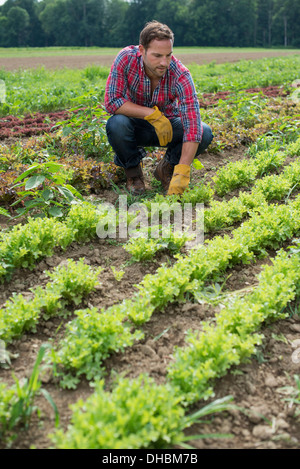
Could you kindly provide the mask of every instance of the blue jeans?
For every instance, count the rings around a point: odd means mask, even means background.
[[[150,123],[142,119],[128,117],[121,114],[117,114],[109,118],[106,126],[106,130],[109,142],[115,152],[114,160],[115,164],[126,169],[137,166],[145,155],[144,147],[160,147],[159,141],[154,128]],[[183,128],[180,117],[170,119],[173,130],[173,136],[172,140],[167,146],[165,157],[168,162],[173,165],[177,165],[180,159],[183,141]],[[196,155],[203,153],[207,148],[213,139],[213,135],[210,127],[203,122],[203,133],[202,140],[198,147]]]

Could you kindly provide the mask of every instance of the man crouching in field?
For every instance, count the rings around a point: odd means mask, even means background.
[[[144,147],[149,146],[167,147],[165,155],[156,168],[154,175],[162,184],[167,194],[182,194],[190,183],[190,168],[195,156],[200,154],[209,146],[213,137],[210,127],[201,121],[199,104],[191,75],[188,69],[172,55],[174,36],[169,27],[153,20],[146,25],[140,34],[140,46],[128,46],[119,53],[112,66],[106,86],[105,97],[105,109],[112,115],[107,122],[107,132],[108,140],[115,152],[115,164],[124,168],[127,179],[127,189],[134,194],[142,194],[145,190],[144,178],[140,162],[145,154]]]

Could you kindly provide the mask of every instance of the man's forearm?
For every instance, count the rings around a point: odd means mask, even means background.
[[[182,146],[182,150],[181,157],[179,163],[180,164],[182,164],[191,165],[195,157],[198,147],[199,143],[195,142],[184,142]]]
[[[129,101],[126,101],[123,105],[119,107],[115,113],[116,114],[122,114],[128,117],[140,118],[143,119],[147,116],[153,113],[153,109],[145,106],[138,105]]]

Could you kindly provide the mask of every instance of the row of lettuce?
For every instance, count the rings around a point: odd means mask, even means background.
[[[65,249],[73,242],[86,242],[96,236],[97,226],[102,219],[106,225],[115,227],[119,219],[115,211],[111,211],[107,204],[102,204],[95,206],[88,203],[82,203],[72,206],[66,218],[63,222],[53,219],[30,219],[26,225],[17,225],[9,232],[0,234],[0,281],[6,281],[16,268],[33,268],[39,259],[53,255],[54,249],[59,247]],[[209,184],[198,184],[184,194],[180,201],[181,205],[209,203],[210,207],[203,212],[203,228],[209,233],[230,225],[242,219],[248,211],[261,204],[264,199],[268,201],[289,196],[299,183],[299,163],[296,159],[292,164],[286,166],[282,174],[266,176],[257,181],[252,193],[245,192],[227,202],[220,202],[213,200],[214,191]],[[254,168],[260,168],[255,170],[256,175],[266,174],[275,168],[281,169],[288,156],[293,158],[300,155],[300,139],[287,145],[285,151],[276,152],[276,148],[258,152],[255,157],[241,161],[230,163],[220,170],[215,178],[216,194],[220,191],[225,194],[224,183],[226,183],[226,193],[239,187],[250,185],[253,180]],[[151,218],[154,208],[161,211],[174,209],[178,204],[176,197],[167,198],[158,195],[152,199],[138,204],[138,211],[143,205]],[[126,248],[136,260],[142,260],[147,251],[144,240],[149,243],[148,235],[139,238],[143,241],[129,240]],[[153,248],[150,252],[155,253],[156,248],[165,247],[165,237],[162,246],[159,239],[153,240],[152,236],[151,241]],[[166,237],[174,236],[171,240],[177,250],[181,247],[180,237],[176,238],[176,234],[169,233]],[[126,226],[136,217],[136,210],[126,212]],[[105,235],[109,236],[109,228]]]
[[[26,225],[18,225],[9,232],[3,235],[1,244],[4,274],[8,275],[11,267],[33,267],[36,261],[43,256],[50,256],[56,246],[66,247],[75,237],[76,241],[84,241],[96,235],[97,227],[102,216],[107,222],[107,212],[88,204],[77,205],[72,208],[65,223],[52,219],[30,219]],[[231,225],[252,213],[252,220],[256,212],[260,213],[264,210],[268,210],[268,202],[272,200],[282,201],[291,194],[292,189],[296,188],[300,179],[300,165],[298,159],[285,167],[283,173],[263,177],[254,184],[252,191],[240,193],[239,197],[234,197],[228,201],[212,201],[209,208],[204,210],[204,225],[209,232]],[[47,286],[45,293],[36,295],[42,291],[38,287],[34,295],[41,298],[36,306],[32,300],[27,302],[19,296],[10,301],[2,311],[1,318],[0,337],[4,340],[10,340],[29,328],[36,315],[37,309],[43,309],[47,314],[51,315],[52,308],[61,308],[61,295],[66,296],[72,294],[65,292],[61,293],[61,283],[56,280]],[[131,238],[123,247],[132,254],[132,245],[139,249],[139,257],[136,251],[133,256],[134,260],[142,260],[145,253],[149,253],[148,244],[153,247],[152,241],[158,249],[173,244],[174,251],[179,251],[187,238],[180,233],[177,237],[175,233],[164,233],[170,237],[153,239],[146,237]],[[78,281],[82,282],[82,289],[86,288],[88,280],[84,281],[84,275],[73,274],[73,270],[69,267],[69,274],[74,276],[74,280],[67,280],[74,290],[74,295],[79,294],[76,289],[80,287]],[[49,305],[45,303],[43,296],[48,297]],[[174,202],[169,198],[170,207],[174,207]],[[167,199],[164,199],[164,204],[168,207]],[[8,257],[14,253],[14,260]],[[300,147],[296,150],[300,155]],[[296,143],[299,147],[300,138]],[[76,283],[76,275],[79,279]],[[294,150],[297,145],[293,145]]]
[[[282,310],[299,295],[300,265],[300,249],[297,243],[288,251],[279,251],[271,266],[267,264],[260,275],[258,286],[248,295],[227,303],[212,323],[204,322],[201,332],[187,332],[186,345],[177,349],[168,368],[165,385],[157,385],[147,375],[131,381],[120,378],[111,394],[104,390],[104,381],[99,378],[99,370],[108,355],[130,345],[142,336],[142,332],[134,328],[149,320],[154,312],[162,312],[167,305],[184,298],[186,292],[197,296],[204,284],[217,274],[240,262],[246,263],[269,247],[276,248],[299,232],[300,224],[300,196],[288,204],[263,207],[259,214],[255,214],[239,228],[233,231],[233,237],[217,237],[206,245],[196,249],[188,256],[180,256],[173,268],[165,269],[161,267],[155,275],[148,275],[139,286],[139,290],[134,297],[100,312],[93,309],[75,311],[75,319],[69,322],[64,339],[52,349],[49,356],[56,370],[60,367],[75,374],[78,378],[83,374],[97,382],[94,394],[84,403],[80,401],[73,406],[72,423],[66,432],[59,429],[51,436],[57,448],[128,448],[165,447],[177,441],[187,407],[201,399],[213,396],[212,380],[225,374],[228,369],[254,353],[256,345],[261,343],[262,335],[257,332],[264,322],[284,317]],[[79,301],[82,294],[89,292],[99,273],[85,270],[90,268],[81,261],[77,265],[70,263],[73,276],[64,268],[57,269],[51,276],[58,288],[48,284],[43,292],[35,291],[36,298],[53,292],[56,299],[60,296],[66,301]],[[91,281],[85,292],[78,281],[79,293],[69,287],[80,272],[84,278],[89,274]],[[54,311],[49,307],[48,314]],[[7,404],[7,398],[1,401]],[[181,426],[178,419],[182,419]]]
[[[280,201],[290,197],[293,192],[298,188],[300,181],[300,165],[299,160],[294,158],[300,155],[300,138],[288,145],[283,152],[274,148],[257,152],[252,158],[230,163],[219,170],[214,178],[215,185],[214,190],[208,185],[200,184],[186,194],[181,201],[181,204],[174,198],[170,197],[167,202],[162,196],[157,196],[150,201],[145,201],[139,205],[139,209],[149,216],[151,223],[151,228],[144,230],[140,229],[135,236],[130,237],[124,249],[131,254],[133,260],[137,261],[150,260],[159,250],[166,249],[178,251],[188,240],[196,237],[197,230],[201,229],[207,233],[213,233],[231,226],[245,218],[250,212],[271,201]],[[190,219],[190,224],[185,231],[181,230],[179,225],[183,218],[181,205],[192,204],[196,209],[195,220]],[[253,184],[252,191],[246,190],[227,200],[220,201],[213,199],[214,193],[223,196],[236,189],[249,186]],[[161,213],[164,229],[159,230],[152,222],[158,209]],[[173,220],[173,233],[170,223],[170,216],[171,212],[176,220],[176,212],[179,216],[178,232]],[[281,174],[267,174],[275,170],[282,170]],[[296,159],[287,165],[288,158]],[[209,203],[209,207],[204,209],[203,203]],[[162,236],[156,237],[157,231]]]
[[[137,292],[133,297],[100,312],[95,308],[76,310],[74,317],[67,325],[64,338],[59,343],[48,348],[47,360],[53,368],[53,374],[60,379],[62,386],[75,387],[83,376],[96,381],[95,391],[86,402],[79,402],[73,406],[72,422],[67,431],[57,430],[51,437],[57,448],[126,448],[167,447],[180,441],[183,429],[189,425],[187,414],[190,405],[213,396],[212,380],[225,374],[230,367],[253,354],[263,335],[256,333],[265,320],[282,318],[282,309],[299,294],[299,248],[297,244],[287,252],[280,251],[271,266],[266,266],[259,278],[259,285],[251,294],[226,305],[213,323],[203,323],[201,332],[187,332],[185,346],[176,350],[167,372],[165,385],[158,385],[145,374],[134,380],[119,378],[112,392],[105,391],[102,377],[104,360],[113,353],[122,350],[143,338],[143,331],[139,329],[155,313],[163,312],[168,305],[176,301],[184,301],[187,293],[197,298],[208,281],[238,263],[249,263],[258,255],[264,255],[269,248],[277,249],[298,234],[300,226],[300,196],[290,197],[299,184],[300,166],[297,158],[288,165],[287,158],[300,157],[300,138],[281,149],[276,147],[256,153],[253,158],[227,165],[217,173],[214,189],[200,184],[186,193],[181,204],[209,203],[209,207],[203,211],[204,225],[207,232],[214,232],[249,217],[240,227],[232,231],[230,236],[217,236],[203,245],[197,246],[186,255],[177,254],[173,267],[161,266],[154,275],[147,275],[137,287]],[[6,282],[17,268],[34,268],[38,260],[52,255],[57,247],[65,249],[73,242],[86,242],[96,237],[99,221],[109,222],[107,207],[81,203],[73,206],[63,222],[53,219],[29,219],[26,225],[17,225],[10,231],[1,233],[0,256],[0,279]],[[0,311],[0,339],[6,343],[20,337],[27,331],[34,331],[39,320],[66,313],[66,308],[80,304],[82,298],[92,292],[99,281],[101,269],[93,270],[82,259],[78,262],[71,261],[48,274],[51,281],[44,286],[33,289],[30,300],[19,295],[10,299]],[[178,251],[187,238],[174,234],[163,241],[141,237],[140,255],[130,250],[130,244],[138,246],[137,239],[128,242],[125,247],[135,260],[142,260],[142,253],[147,251],[146,243],[153,242],[157,248],[168,247]],[[16,392],[1,383],[0,415],[1,433],[5,431]],[[239,187],[255,182],[252,191],[245,191],[227,201],[212,200],[215,193],[222,196]],[[150,211],[151,203],[173,205],[176,199],[157,196],[153,201],[142,201]],[[267,175],[272,169],[283,170],[280,174]],[[268,205],[273,199],[282,204]]]
[[[72,416],[71,423],[66,431],[58,429],[51,437],[56,448],[70,449],[91,448],[115,449],[134,448],[165,448],[183,441],[182,431],[193,423],[188,414],[187,405],[197,402],[199,398],[212,394],[211,382],[215,377],[223,376],[231,366],[239,364],[242,360],[255,352],[255,347],[262,341],[262,335],[257,333],[264,321],[277,319],[284,316],[279,312],[299,294],[300,280],[299,268],[300,264],[299,245],[289,254],[280,252],[271,266],[266,266],[260,275],[258,287],[249,295],[226,306],[217,317],[216,324],[204,323],[202,333],[188,333],[186,347],[177,349],[174,360],[168,371],[166,384],[158,385],[147,374],[131,380],[119,378],[111,393],[105,390],[103,380],[97,380],[94,393],[84,402],[80,400],[72,406]]]
[[[215,324],[203,323],[203,333],[187,333],[186,346],[177,350],[168,371],[166,386],[158,386],[146,376],[130,382],[121,379],[111,394],[105,392],[101,378],[92,397],[85,403],[80,402],[74,406],[72,424],[67,432],[59,430],[52,436],[56,447],[100,447],[104,448],[145,447],[164,447],[177,441],[182,427],[179,423],[188,405],[213,395],[213,390],[210,384],[213,379],[224,374],[229,367],[240,362],[244,357],[252,354],[262,337],[256,331],[266,319],[283,317],[278,313],[298,294],[299,272],[299,248],[294,248],[290,253],[280,252],[271,267],[266,267],[261,275],[259,286],[248,296],[227,305],[218,316]],[[267,248],[279,248],[281,244],[297,235],[300,225],[299,209],[300,197],[281,205],[267,205],[267,198],[272,199],[269,192],[266,199],[261,191],[259,201],[249,212],[250,219],[233,231],[231,236],[216,237],[204,245],[192,250],[187,256],[177,255],[177,261],[172,268],[161,267],[156,274],[146,276],[138,287],[138,291],[132,298],[105,310],[88,309],[75,311],[75,318],[67,324],[65,339],[51,350],[48,357],[54,366],[54,373],[67,382],[76,385],[82,375],[97,380],[105,358],[112,353],[124,349],[143,337],[143,332],[136,328],[149,320],[154,312],[163,311],[168,304],[184,299],[186,292],[197,297],[205,283],[217,274],[240,262],[248,263],[258,254],[264,254]],[[100,270],[93,273],[81,260],[78,264],[70,261],[68,269],[62,267],[49,274],[52,281],[43,289],[39,287],[33,291],[33,299],[26,301],[20,296],[9,301],[2,312],[1,339],[7,341],[19,336],[26,330],[32,330],[41,315],[48,317],[63,311],[66,304],[76,304],[95,287]],[[40,246],[37,256],[30,260],[27,255],[22,262],[23,267],[32,266],[38,257],[52,254],[53,245],[49,247],[49,239],[54,237],[45,228],[50,220],[30,220],[26,227],[35,246]],[[81,230],[76,232],[78,241],[94,236],[99,218],[99,209],[91,210],[92,206],[75,206],[69,219],[80,224]],[[127,420],[134,410],[131,405],[138,400],[141,404],[140,426],[144,426],[146,417],[150,431],[146,432],[132,427]],[[296,183],[290,176],[295,174],[296,161],[286,168],[286,180],[291,183],[281,196],[285,197]],[[146,396],[140,387],[141,381],[153,391],[146,407],[142,406]],[[273,185],[276,189],[276,180],[281,184],[282,176],[273,175]],[[95,401],[102,402],[111,401],[110,406],[95,406]],[[41,249],[42,239],[48,240],[47,248]],[[162,422],[163,415],[170,415],[170,420]],[[69,382],[66,378],[68,373],[74,378]],[[84,406],[86,410],[83,418],[80,410]],[[168,399],[157,399],[158,395],[162,397],[168,395]],[[118,420],[111,419],[117,412]],[[169,406],[166,414],[165,400]],[[84,220],[83,208],[88,219]],[[95,420],[96,426],[90,425]]]

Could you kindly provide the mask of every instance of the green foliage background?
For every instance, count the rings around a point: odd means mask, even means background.
[[[300,5],[299,0],[148,0],[7,0],[0,9],[0,47],[29,46],[34,47],[53,46],[95,46],[118,47],[138,42],[139,32],[147,21],[154,19],[169,24],[175,33],[176,45],[183,46],[205,46],[268,47],[278,46],[300,47],[300,23],[295,19],[300,17]]]

